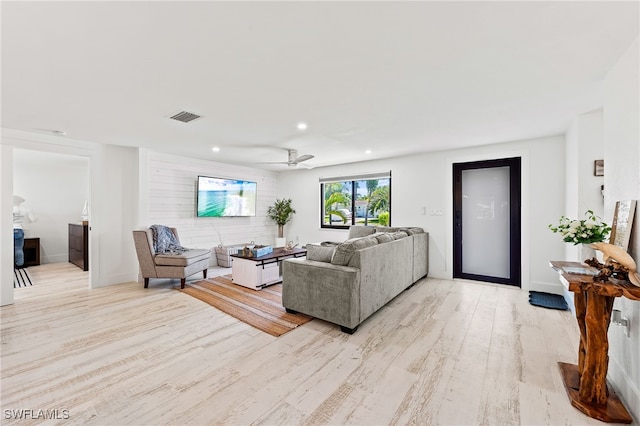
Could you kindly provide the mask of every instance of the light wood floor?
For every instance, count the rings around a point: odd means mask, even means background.
[[[15,304],[1,308],[1,392],[2,424],[36,424],[41,422],[7,419],[7,410],[68,410],[69,419],[49,423],[100,425],[176,424],[371,425],[561,425],[602,425],[573,409],[566,396],[556,362],[577,362],[578,330],[571,313],[532,307],[525,292],[502,286],[434,279],[424,279],[379,311],[350,336],[339,331],[339,327],[316,319],[278,338],[254,329],[175,289],[179,281],[153,281],[148,289],[135,282],[91,290],[86,287],[87,274],[67,263],[28,268],[36,285],[15,291]]]

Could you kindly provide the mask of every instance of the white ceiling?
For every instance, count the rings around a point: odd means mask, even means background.
[[[564,133],[573,117],[602,106],[602,79],[639,34],[639,2],[111,2],[2,2],[2,127],[28,131],[65,130],[67,138],[118,145],[137,146],[216,161],[252,164],[264,161],[286,161],[288,147],[316,157],[304,164],[320,166]],[[187,125],[167,118],[183,109],[203,116]],[[301,120],[310,126],[304,134],[294,127]]]

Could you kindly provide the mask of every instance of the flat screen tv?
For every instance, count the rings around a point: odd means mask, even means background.
[[[256,215],[257,183],[250,181],[230,179],[202,176],[198,176],[197,185],[197,217],[243,217]]]

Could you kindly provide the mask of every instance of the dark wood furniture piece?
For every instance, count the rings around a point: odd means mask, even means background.
[[[559,362],[559,365],[566,390],[572,405],[590,417],[609,423],[632,423],[632,418],[612,388],[608,387],[606,380],[609,360],[608,353],[609,346],[607,332],[609,326],[614,299],[618,297],[626,297],[632,300],[640,300],[640,288],[627,281],[611,279],[607,282],[595,282],[588,271],[597,273],[596,269],[577,262],[551,261],[551,267],[559,272],[561,281],[569,291],[574,293],[575,312],[580,331],[580,342],[578,354],[578,365]],[[572,270],[581,272],[573,268],[584,268],[586,274],[566,272]]]
[[[24,267],[33,266],[37,266],[41,264],[40,257],[40,238],[36,237],[37,238],[24,238],[24,244],[23,248],[24,258]]]
[[[89,271],[88,248],[88,237],[89,229],[88,224],[80,224],[70,223],[68,230],[68,245],[69,261],[79,267],[84,271]]]

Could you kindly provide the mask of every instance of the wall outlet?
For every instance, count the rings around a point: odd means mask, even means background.
[[[431,216],[443,216],[444,213],[443,210],[439,209],[430,209],[429,214]]]

